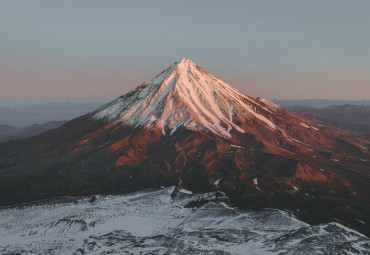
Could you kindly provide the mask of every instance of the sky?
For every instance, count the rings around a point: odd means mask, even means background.
[[[68,0],[58,1],[0,0],[0,101],[55,100],[82,100],[86,101],[113,99],[130,91],[142,83],[151,79],[174,62],[184,57],[189,58],[204,69],[250,96],[285,99],[370,99],[370,1],[366,0],[306,0],[262,0],[248,1],[192,0],[122,1]]]

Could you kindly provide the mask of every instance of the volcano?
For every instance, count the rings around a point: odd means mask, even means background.
[[[202,69],[190,60],[185,58],[173,64],[149,82],[144,83],[132,91],[90,113],[70,121],[58,128],[34,137],[0,144],[0,205],[7,205],[60,196],[77,196],[97,194],[121,194],[155,187],[176,185],[180,178],[185,188],[197,193],[221,190],[227,194],[233,205],[242,209],[267,207],[292,210],[298,218],[311,223],[336,221],[369,235],[370,211],[369,185],[370,181],[370,145],[369,141],[344,132],[332,130],[299,117],[267,100],[248,96]]]

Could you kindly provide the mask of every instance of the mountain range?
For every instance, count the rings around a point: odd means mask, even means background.
[[[34,137],[0,144],[0,205],[8,205],[59,196],[74,196],[98,194],[121,194],[154,187],[175,185],[180,178],[184,186],[194,192],[200,193],[219,190],[226,193],[234,205],[242,209],[257,208],[274,208],[292,210],[299,219],[314,224],[323,222],[336,221],[369,235],[370,209],[369,182],[370,140],[319,125],[313,121],[302,118],[266,99],[254,98],[244,94],[206,71],[187,58],[173,64],[153,79],[141,85],[132,91],[86,115],[76,118],[55,129]]]
[[[323,99],[294,99],[296,100],[290,99],[292,100],[286,99],[275,99],[275,98],[271,100],[271,101],[285,108],[289,108],[297,106],[299,106],[321,108],[327,107],[335,105],[339,106],[340,105],[357,105],[370,106],[370,100],[345,100]]]
[[[24,127],[14,126],[4,125],[0,125],[0,142],[19,139],[40,134],[51,129],[54,129],[60,126],[66,122],[67,121],[52,121],[42,124],[33,124],[29,126]]]
[[[48,122],[57,121],[61,121],[70,120],[94,110],[99,107],[105,103],[99,102],[78,103],[76,102],[49,102],[47,103],[37,103],[22,105],[0,105],[0,125],[3,125],[19,127],[24,127],[36,124],[40,125],[44,124]]]
[[[287,109],[291,110],[300,114],[304,118],[313,121],[319,125],[325,125],[335,129],[346,130],[354,132],[360,135],[370,135],[370,106],[360,105],[355,105],[347,104],[345,105],[334,105],[326,107],[321,108],[304,106],[297,106],[287,107]]]

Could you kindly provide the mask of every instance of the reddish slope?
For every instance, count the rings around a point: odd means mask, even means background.
[[[368,196],[370,155],[365,141],[328,129],[321,129],[290,115],[284,110],[264,100],[258,100],[245,95],[206,72],[186,58],[170,67],[154,79],[92,113],[69,122],[60,128],[26,140],[0,144],[0,180],[1,204],[7,204],[59,195],[72,195],[124,193],[151,187],[174,185],[181,177],[186,188],[199,192],[220,189],[226,192],[234,203],[243,208],[275,207],[300,210],[298,216],[310,222],[338,219],[365,233],[369,230],[363,222],[369,223],[370,200]]]

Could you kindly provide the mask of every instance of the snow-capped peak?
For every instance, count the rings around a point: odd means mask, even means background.
[[[174,63],[176,67],[177,66],[180,69],[184,69],[185,67],[185,69],[190,65],[194,67],[198,66],[194,63],[194,62],[187,58],[183,58],[178,61],[177,61]]]
[[[235,117],[240,115],[244,118],[249,118],[258,119],[263,125],[270,129],[276,129],[276,126],[265,116],[272,113],[272,109],[265,105],[261,104],[256,100],[242,93],[236,89],[208,73],[187,58],[183,58],[173,64],[160,74],[148,82],[143,84],[131,92],[102,107],[95,112],[93,117],[99,119],[104,119],[113,122],[120,123],[136,127],[143,126],[151,128],[161,128],[164,135],[168,130],[172,135],[179,127],[183,127],[193,130],[202,130],[207,129],[223,137],[231,137],[230,131],[233,129],[243,133],[245,132],[241,124],[235,122]]]

